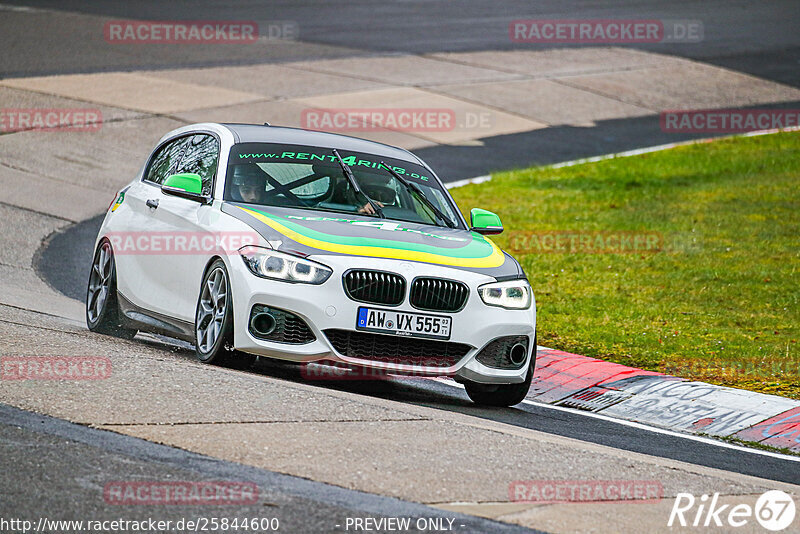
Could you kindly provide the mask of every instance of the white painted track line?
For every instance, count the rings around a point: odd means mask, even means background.
[[[521,403],[544,408],[589,417],[659,434],[680,438],[715,446],[768,457],[800,463],[800,456],[787,455],[733,444],[711,438],[673,431],[643,424],[607,416],[603,414],[543,403],[526,399]],[[433,378],[430,379],[452,387],[463,389],[463,385],[445,378]]]
[[[718,140],[740,137],[753,137],[772,134],[782,132],[787,132],[800,131],[800,126],[777,129],[761,130],[731,135],[664,144],[597,156],[579,159],[547,165],[539,167],[545,169],[554,169],[607,160],[634,156],[661,151],[683,146],[688,146],[706,143]],[[472,178],[455,181],[444,184],[449,190],[471,184],[477,184],[490,181],[493,175],[489,174]]]

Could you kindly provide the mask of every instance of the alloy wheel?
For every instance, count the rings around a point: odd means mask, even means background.
[[[200,352],[207,353],[213,349],[221,333],[227,309],[228,295],[228,285],[226,275],[222,268],[217,267],[207,278],[201,294],[196,327],[196,338]]]
[[[110,245],[104,241],[100,247],[93,263],[89,283],[87,305],[87,316],[92,323],[97,323],[104,309],[110,293],[111,277],[113,270],[113,260]]]

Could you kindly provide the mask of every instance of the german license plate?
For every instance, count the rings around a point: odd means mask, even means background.
[[[450,339],[452,321],[450,317],[434,315],[413,313],[364,307],[359,307],[357,316],[356,329],[366,331],[435,339]]]

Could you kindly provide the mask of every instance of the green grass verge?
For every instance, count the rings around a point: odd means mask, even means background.
[[[800,399],[800,357],[797,352],[800,324],[800,133],[782,133],[755,137],[737,137],[653,153],[562,168],[533,168],[496,174],[490,182],[454,189],[452,193],[462,208],[481,207],[499,213],[507,230],[494,241],[520,260],[537,295],[539,343],[546,346],[683,377]],[[606,238],[616,231],[657,237],[657,250],[620,253],[586,253],[588,249],[566,243],[563,251],[550,253],[554,232],[588,237],[594,245],[598,236]]]
[[[800,457],[800,452],[796,452],[788,448],[776,447],[757,442],[744,440],[730,436],[717,436],[704,433],[697,433],[701,436],[720,440],[731,444],[743,446],[782,454]]]

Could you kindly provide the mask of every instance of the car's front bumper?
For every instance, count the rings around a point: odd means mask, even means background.
[[[510,310],[485,305],[477,292],[477,287],[495,279],[482,274],[435,265],[385,259],[338,256],[314,256],[314,260],[331,267],[334,273],[323,285],[295,284],[255,277],[237,256],[230,256],[230,273],[233,292],[234,318],[234,345],[239,351],[299,362],[327,360],[362,367],[380,368],[386,371],[424,376],[452,376],[482,383],[518,383],[524,381],[533,349],[536,315],[534,302],[527,310]],[[324,331],[330,329],[355,331],[358,306],[390,309],[407,312],[451,316],[452,320],[450,342],[466,344],[472,347],[456,364],[448,366],[409,365],[380,359],[376,360],[349,357],[336,351]],[[409,285],[415,276],[428,276],[459,280],[469,285],[470,293],[466,305],[461,311],[453,313],[424,311],[413,308],[406,298],[401,305],[394,307],[360,303],[349,299],[345,292],[342,280],[343,273],[353,267],[393,272],[403,276]],[[277,343],[256,338],[249,332],[249,321],[252,307],[259,304],[288,311],[304,319],[317,339],[305,344]],[[484,365],[474,358],[489,343],[500,336],[528,336],[528,361],[518,369],[498,369]]]

